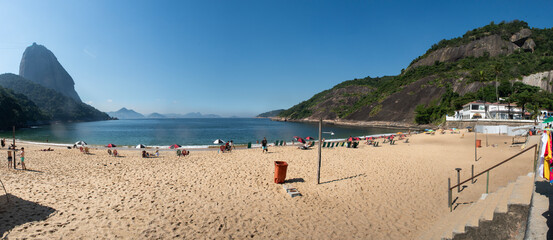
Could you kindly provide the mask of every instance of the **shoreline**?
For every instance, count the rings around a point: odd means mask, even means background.
[[[146,146],[146,148],[135,148],[135,145],[119,145],[116,147],[109,148],[103,145],[87,144],[88,147],[98,149],[112,149],[135,150],[150,150],[171,151],[181,149],[187,149],[197,151],[214,150],[218,150],[220,145],[188,145],[180,147],[181,148],[172,149],[168,146],[163,145],[158,145]],[[15,140],[20,143],[38,146],[61,147],[73,147],[74,144],[68,143],[45,142],[41,142],[35,141],[16,138]],[[355,137],[363,138],[372,137],[376,138],[393,135],[397,135],[397,133],[384,133],[368,135],[364,135],[354,136]],[[324,142],[339,142],[346,141],[347,138],[323,138]],[[281,146],[299,146],[303,144],[298,144],[298,141],[285,141],[286,144]],[[246,144],[235,144],[236,149],[248,149]],[[261,144],[252,142],[251,149],[260,148]],[[6,138],[6,145],[11,144],[11,138]],[[269,142],[267,146],[276,147],[274,142]],[[318,138],[314,140],[308,140],[307,142],[313,141],[318,142]],[[364,142],[364,139],[359,140]]]
[[[328,124],[341,126],[360,127],[366,127],[387,128],[391,129],[414,130],[423,130],[426,128],[437,128],[433,125],[419,125],[401,122],[379,121],[365,121],[343,120],[331,120],[323,119],[323,124]],[[289,122],[312,123],[316,123],[319,121],[317,120],[307,118],[303,119],[288,119],[280,117],[268,117],[272,121]]]

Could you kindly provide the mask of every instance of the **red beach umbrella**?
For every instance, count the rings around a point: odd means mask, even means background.
[[[174,149],[182,147],[183,146],[176,144],[174,144],[169,147],[172,149]]]
[[[299,139],[301,137],[297,136],[292,137],[295,139]]]
[[[106,146],[109,147],[107,148],[116,147],[116,145],[111,143]]]
[[[358,140],[362,140],[358,137],[354,137],[353,140],[360,141]]]
[[[302,143],[306,143],[306,142],[303,138],[299,137],[301,138],[297,138],[297,142],[298,141]]]
[[[309,136],[304,139],[306,140],[314,140],[314,138]]]
[[[354,140],[352,139],[354,138],[350,137],[346,140],[350,142]]]

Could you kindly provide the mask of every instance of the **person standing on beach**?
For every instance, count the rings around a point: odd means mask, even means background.
[[[2,148],[5,147],[5,139],[2,139],[1,142],[1,146]]]
[[[267,152],[268,152],[267,145],[267,141],[265,137],[264,138],[261,143],[262,147],[262,153]]]
[[[24,164],[25,152],[23,146],[21,149],[20,158],[21,156],[21,161],[22,169],[25,170],[26,170],[25,163]]]
[[[12,160],[12,152],[8,150],[8,158],[7,156],[8,162],[8,168],[12,167],[11,166]]]

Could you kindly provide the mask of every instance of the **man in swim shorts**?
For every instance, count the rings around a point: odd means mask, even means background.
[[[265,137],[264,138],[261,143],[262,147],[262,152],[265,153],[263,152],[268,152],[267,145],[267,141]]]
[[[21,156],[21,161],[22,169],[25,170],[26,170],[25,163],[24,164],[25,152],[23,146],[21,149],[20,158]]]

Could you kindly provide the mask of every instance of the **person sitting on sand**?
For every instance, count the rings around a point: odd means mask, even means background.
[[[118,153],[116,149],[113,150],[113,155],[114,157],[118,157]]]
[[[302,146],[298,147],[298,149],[306,150],[310,148],[310,146],[311,146],[309,142],[307,142]]]
[[[159,150],[156,150],[155,153],[156,157],[159,157]]]
[[[148,153],[146,151],[142,151],[142,157],[144,158],[148,157]]]

